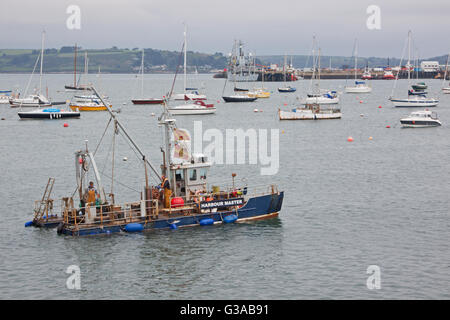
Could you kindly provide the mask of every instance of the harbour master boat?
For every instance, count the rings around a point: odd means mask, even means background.
[[[107,234],[118,232],[139,232],[154,229],[173,229],[190,226],[203,226],[226,223],[228,224],[277,217],[281,208],[284,195],[284,191],[278,191],[277,185],[269,185],[261,188],[235,185],[236,174],[232,174],[232,184],[227,186],[214,186],[210,189],[207,180],[208,170],[212,165],[204,155],[190,153],[190,136],[187,131],[176,127],[176,123],[165,108],[158,122],[164,129],[164,145],[161,149],[163,161],[160,172],[148,161],[146,156],[131,138],[117,117],[108,106],[111,118],[106,127],[114,122],[114,134],[119,133],[131,143],[143,165],[143,176],[145,183],[141,197],[134,201],[121,204],[116,203],[113,188],[114,174],[111,180],[111,191],[107,197],[93,153],[86,147],[82,150],[75,152],[75,159],[77,192],[61,199],[61,208],[57,208],[56,202],[50,198],[55,179],[49,178],[43,197],[35,203],[34,218],[24,226],[49,227],[57,227],[57,234],[76,236]],[[95,178],[96,183],[96,193],[83,188]],[[155,186],[149,186],[148,168],[151,169],[152,176],[159,183]],[[59,214],[53,214],[59,209]]]
[[[419,111],[413,112],[407,117],[400,120],[401,123],[403,127],[414,127],[418,128],[429,127],[441,126],[441,123],[438,118],[436,112],[434,112],[427,110],[422,110],[424,111]]]

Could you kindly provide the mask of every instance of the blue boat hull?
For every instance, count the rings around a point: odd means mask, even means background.
[[[281,209],[284,196],[284,191],[277,194],[273,194],[256,197],[249,199],[247,203],[236,211],[219,212],[209,213],[155,220],[143,224],[143,231],[158,229],[174,229],[173,224],[176,224],[177,228],[182,227],[201,226],[200,221],[204,219],[210,219],[214,220],[214,224],[224,223],[224,218],[229,215],[234,214],[239,218],[233,222],[237,223],[254,220],[264,219],[276,217]],[[78,236],[108,234],[125,231],[126,224],[120,225],[86,228],[82,228],[77,230],[73,230],[62,227],[58,227],[58,233],[67,235]]]

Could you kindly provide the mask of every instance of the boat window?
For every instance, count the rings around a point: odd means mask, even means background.
[[[195,169],[191,169],[193,170],[190,170],[189,180],[192,181],[196,181],[197,179],[197,170]]]
[[[184,180],[184,175],[183,170],[176,170],[175,173],[176,181],[180,181]]]
[[[201,181],[202,180],[206,180],[207,178],[207,169],[205,168],[201,168],[203,169],[199,169],[199,173]]]

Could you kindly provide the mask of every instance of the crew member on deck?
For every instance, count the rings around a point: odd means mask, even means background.
[[[169,180],[163,174],[162,178],[161,189],[163,190],[164,200],[164,206],[165,208],[169,208],[170,206],[170,200],[171,192]]]
[[[96,189],[95,190],[94,184],[91,180],[89,183],[88,189],[87,187],[85,193],[86,204],[94,205],[96,204],[96,200],[99,195],[99,194]]]

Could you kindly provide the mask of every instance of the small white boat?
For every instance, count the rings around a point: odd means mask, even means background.
[[[339,102],[339,98],[336,92],[334,91],[330,91],[323,94],[308,94],[306,99],[303,104],[338,104]]]
[[[197,90],[196,89],[188,88],[187,85],[187,31],[187,27],[185,24],[184,35],[184,46],[183,44],[184,52],[184,75],[183,88],[184,92],[179,94],[175,94],[173,97],[173,100],[184,100],[186,101],[191,100],[196,101],[201,100],[205,100],[207,99],[206,95],[202,94],[199,94]]]
[[[196,101],[201,100],[205,100],[207,99],[206,95],[200,94],[196,91],[190,91],[192,92],[188,92],[179,94],[175,94],[173,99],[176,100],[184,100],[186,101],[191,100]]]
[[[444,87],[443,89],[442,87],[442,92],[445,94],[450,94],[450,87]]]
[[[355,86],[349,87],[345,87],[346,94],[347,93],[368,93],[372,92],[372,87],[368,86],[364,81],[355,81]]]
[[[441,123],[438,118],[436,112],[434,112],[427,110],[422,110],[424,111],[419,111],[413,112],[407,117],[400,120],[401,123],[403,127],[418,127],[416,128],[430,127],[441,126]]]
[[[0,104],[8,104],[10,103],[11,95],[12,91],[8,90],[0,90]]]
[[[51,106],[51,102],[44,96],[40,94],[32,94],[25,98],[20,98],[10,99],[9,103],[10,103],[11,107],[33,107],[33,108],[45,106]]]
[[[329,108],[324,108],[317,104],[311,104],[301,108],[299,107],[295,108],[290,111],[283,111],[279,109],[279,120],[317,120],[336,119],[340,119],[342,116],[341,110],[339,108],[327,107]]]
[[[75,118],[80,118],[80,112],[76,111],[70,111],[62,110],[58,108],[39,108],[29,111],[21,111],[17,113],[21,119],[54,119]]]
[[[436,107],[440,100],[426,97],[425,87],[427,87],[425,83],[420,83],[413,85],[411,85],[411,54],[410,50],[411,42],[411,30],[408,33],[408,59],[407,63],[408,75],[408,83],[412,86],[414,90],[408,90],[408,97],[404,99],[400,98],[393,98],[395,87],[395,83],[399,80],[396,78],[393,91],[391,96],[389,99],[395,107]]]
[[[354,75],[355,86],[351,86],[345,87],[345,92],[348,93],[370,93],[373,89],[364,82],[366,81],[358,81],[357,78],[358,67],[357,66],[357,39],[355,39],[354,56],[355,56]]]
[[[168,110],[170,114],[175,115],[195,115],[212,114],[216,112],[216,109],[213,104],[206,104],[202,101],[196,101],[195,103],[191,104],[179,105],[181,106],[168,107]]]
[[[396,107],[434,107],[438,105],[439,101],[439,100],[432,98],[427,98],[425,94],[425,92],[414,92],[410,90],[408,93],[408,98],[404,99],[392,98],[391,96],[389,99],[393,104]]]

